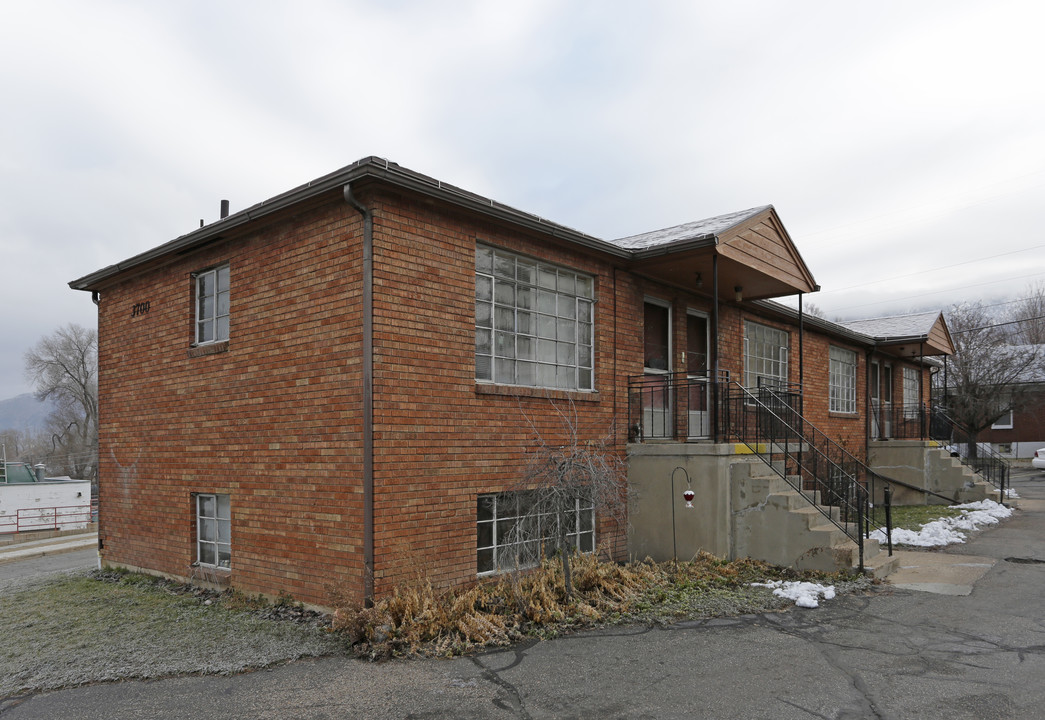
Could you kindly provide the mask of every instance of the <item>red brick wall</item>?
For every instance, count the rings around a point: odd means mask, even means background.
[[[102,291],[99,310],[100,483],[102,559],[186,577],[195,558],[193,492],[229,493],[232,507],[233,585],[248,592],[287,592],[313,602],[325,601],[324,583],[337,576],[361,582],[362,504],[360,478],[360,219],[344,202],[333,202],[244,236],[231,237]],[[227,352],[190,358],[193,329],[193,272],[227,261],[231,268],[231,329]],[[149,301],[149,313],[131,318],[133,304]]]
[[[478,495],[509,489],[520,482],[536,433],[553,444],[567,439],[559,413],[575,413],[579,436],[585,439],[615,438],[613,445],[621,453],[626,435],[626,376],[641,371],[641,309],[629,277],[606,263],[576,250],[548,245],[547,239],[426,204],[412,203],[392,193],[368,196],[375,217],[375,541],[376,590],[379,594],[423,567],[430,580],[441,586],[476,578],[476,503]],[[475,381],[474,354],[475,249],[477,241],[594,275],[596,284],[595,327],[596,393],[567,393],[483,385]],[[626,535],[607,521],[597,527],[597,542],[618,560],[625,556]]]
[[[288,593],[306,602],[329,604],[328,583],[341,583],[361,600],[363,591],[361,372],[361,219],[336,193],[296,213],[224,239],[103,289],[100,308],[101,488],[103,560],[186,576],[195,557],[193,492],[229,493],[232,506],[232,585],[247,592]],[[608,258],[472,214],[374,186],[356,194],[374,215],[374,471],[375,589],[379,595],[421,571],[438,586],[475,579],[476,496],[508,489],[519,483],[536,433],[552,444],[566,439],[561,413],[574,416],[581,439],[612,438],[611,446],[623,456],[628,420],[627,377],[642,373],[643,299],[647,294],[673,303],[674,367],[683,369],[687,307],[711,313],[710,299],[659,285],[617,267]],[[475,248],[477,241],[591,274],[595,280],[595,393],[568,393],[476,384],[474,364]],[[806,412],[823,431],[846,440],[854,454],[863,454],[866,398],[866,355],[856,349],[859,417],[839,416],[827,411],[827,352],[832,340],[806,329]],[[193,357],[193,273],[226,261],[231,267],[231,330],[227,351]],[[798,329],[733,304],[720,312],[720,367],[743,381],[743,321],[756,320],[791,332],[790,380],[799,382]],[[596,540],[616,560],[626,557],[626,532],[603,518]],[[148,301],[150,313],[131,318],[132,305]]]

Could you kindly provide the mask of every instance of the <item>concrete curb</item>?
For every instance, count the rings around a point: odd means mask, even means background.
[[[0,564],[4,564],[32,558],[64,553],[93,548],[97,548],[97,533],[92,533],[40,540],[33,540],[13,544],[0,548]]]

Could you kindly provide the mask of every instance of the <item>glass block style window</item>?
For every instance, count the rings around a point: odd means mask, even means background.
[[[593,360],[593,328],[594,284],[593,277],[479,244],[476,249],[475,358],[476,380],[506,385],[587,391],[594,389]]]
[[[541,553],[554,549],[560,515],[556,513],[536,513],[533,507],[533,492],[480,495],[477,501],[477,574],[482,575],[535,566],[540,561]],[[590,502],[577,498],[572,509],[567,515],[567,544],[581,552],[593,552],[595,547],[594,509]]]
[[[919,375],[918,370],[908,367],[903,367],[903,395],[904,413],[905,419],[918,419],[920,410]]]
[[[195,341],[197,345],[229,340],[230,296],[230,277],[228,265],[196,274],[195,279],[196,332]]]
[[[745,387],[753,390],[757,388],[760,378],[784,384],[788,382],[788,350],[789,336],[785,331],[751,322],[744,322],[744,367]]]
[[[230,496],[226,494],[198,494],[196,498],[197,552],[197,561],[202,565],[229,569],[231,561],[231,519]]]
[[[856,386],[857,358],[855,352],[837,347],[831,346],[829,350],[829,408],[830,412],[849,413],[856,413]]]

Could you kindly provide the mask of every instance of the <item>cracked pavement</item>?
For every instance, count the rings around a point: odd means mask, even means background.
[[[840,597],[812,610],[678,623],[670,627],[618,626],[452,660],[419,660],[373,664],[337,658],[303,661],[233,677],[190,677],[91,686],[14,699],[0,705],[3,719],[74,717],[83,718],[479,718],[831,718],[1045,718],[1045,612],[1045,525],[1045,473],[1017,470],[1012,483],[1023,499],[1014,517],[940,553],[994,558],[997,562],[977,580],[968,596],[885,586],[873,595]]]

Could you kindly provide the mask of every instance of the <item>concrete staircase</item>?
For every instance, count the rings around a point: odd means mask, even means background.
[[[1000,491],[965,464],[942,448],[929,448],[926,453],[926,474],[931,489],[962,503],[975,502],[986,499],[1001,503]]]
[[[732,545],[736,557],[748,556],[778,565],[794,567],[798,569],[826,571],[857,570],[859,565],[859,547],[807,499],[761,462],[734,463],[731,469],[733,529]],[[877,541],[864,540],[864,570],[875,577],[884,577],[898,567],[898,558],[890,556],[879,547]],[[838,508],[825,508],[836,522],[840,519]],[[814,493],[811,500],[820,501]]]

